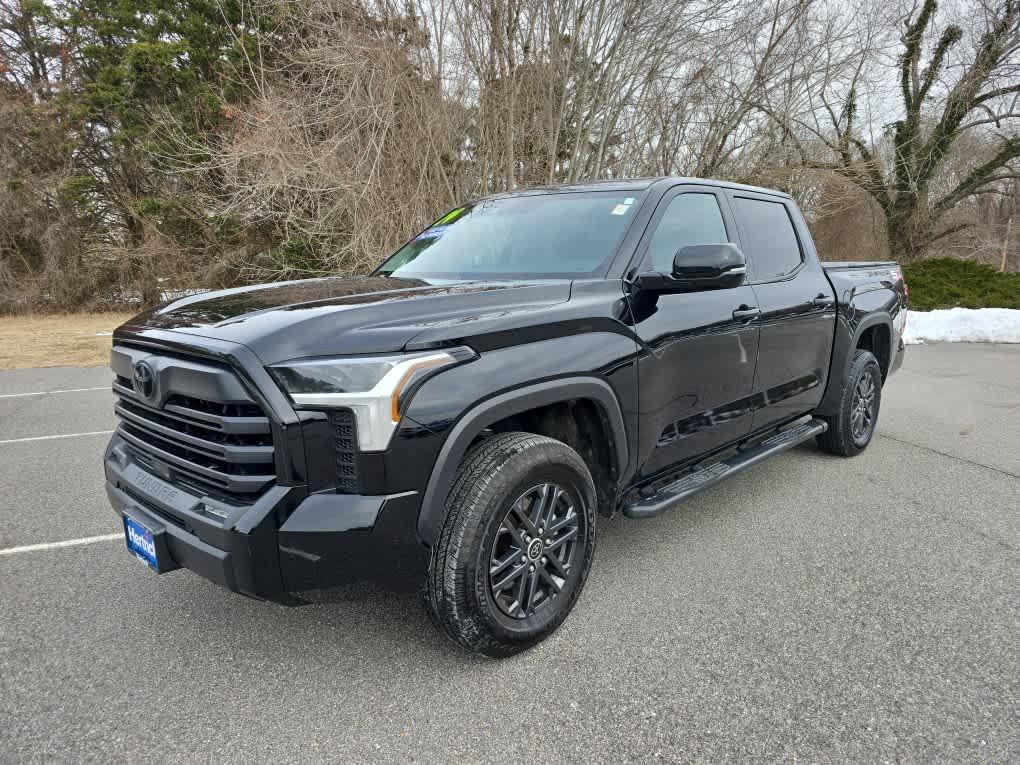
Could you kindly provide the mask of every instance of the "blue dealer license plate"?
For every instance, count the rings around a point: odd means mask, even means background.
[[[142,524],[126,515],[123,517],[127,547],[134,555],[158,573],[159,569],[153,532]]]

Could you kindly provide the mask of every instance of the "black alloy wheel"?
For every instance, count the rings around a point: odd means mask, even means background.
[[[567,491],[555,483],[542,483],[527,490],[513,504],[500,525],[492,544],[489,565],[489,586],[494,601],[503,614],[516,619],[525,619],[551,604],[563,590],[572,569],[578,544],[579,517]]]
[[[817,443],[825,451],[842,456],[853,456],[863,451],[869,444],[875,432],[880,409],[882,388],[882,370],[875,356],[868,350],[856,349],[843,382],[838,410],[834,415],[822,417],[828,425],[828,430],[817,437]]]
[[[496,433],[475,443],[463,459],[446,501],[447,513],[431,555],[424,592],[426,605],[435,624],[454,640],[469,650],[491,657],[508,657],[540,642],[559,627],[576,604],[590,569],[594,552],[597,497],[590,471],[581,456],[566,443],[541,435],[523,432]]]
[[[866,444],[870,437],[875,421],[876,386],[874,376],[870,374],[862,374],[856,383],[851,404],[851,428],[854,441],[859,444]]]

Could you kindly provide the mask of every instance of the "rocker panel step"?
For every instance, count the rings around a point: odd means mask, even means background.
[[[659,515],[693,495],[769,457],[794,447],[826,431],[828,425],[820,419],[812,419],[781,431],[760,442],[741,450],[726,459],[712,463],[691,472],[664,486],[655,494],[650,497],[639,497],[623,506],[622,513],[629,518],[647,518]]]

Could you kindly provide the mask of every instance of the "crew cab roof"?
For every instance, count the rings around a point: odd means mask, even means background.
[[[719,180],[689,177],[660,176],[662,177],[610,179],[573,183],[557,184],[521,188],[510,191],[490,195],[484,198],[492,199],[535,194],[570,193],[592,191],[639,192],[648,190],[655,186],[670,186],[687,183],[738,190],[770,195],[789,199],[789,194],[773,189]]]

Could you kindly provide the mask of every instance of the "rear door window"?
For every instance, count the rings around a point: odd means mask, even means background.
[[[783,277],[791,273],[801,265],[803,259],[798,238],[787,209],[783,203],[736,196],[733,200],[735,213],[741,230],[742,248],[747,258],[753,278],[757,281],[768,281]]]

